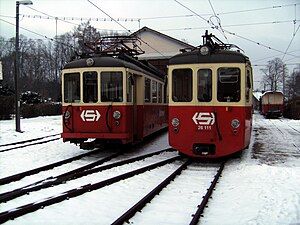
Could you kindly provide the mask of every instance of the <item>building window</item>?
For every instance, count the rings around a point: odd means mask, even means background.
[[[123,100],[123,76],[122,72],[101,72],[101,101],[104,102],[122,102]]]
[[[145,100],[144,98],[145,102],[151,102],[151,80],[147,78],[145,78]]]
[[[97,72],[93,71],[91,72],[84,72],[83,75],[83,102],[88,103],[96,103],[98,100],[98,81]]]
[[[188,102],[192,101],[192,70],[190,69],[174,69],[172,73],[172,98],[174,102]]]
[[[80,101],[80,74],[78,73],[68,73],[64,74],[64,102],[67,103],[79,103]]]
[[[217,98],[219,102],[239,102],[240,100],[240,91],[241,87],[240,82],[240,69],[238,68],[219,68],[218,71],[218,81],[217,94]]]
[[[197,71],[198,87],[198,92],[197,97],[199,102],[210,102],[212,99],[212,71],[209,69],[201,69]]]

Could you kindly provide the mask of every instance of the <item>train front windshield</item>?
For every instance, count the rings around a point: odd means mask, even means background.
[[[98,78],[98,73],[95,71],[86,71],[81,74],[79,73],[65,73],[63,76],[63,91],[64,97],[63,101],[66,103],[87,103],[108,102],[123,102],[123,72],[113,72],[109,71],[100,73],[100,81]],[[97,95],[100,86],[100,96]],[[82,96],[83,99],[81,99],[81,94]],[[83,91],[83,93],[80,92]]]
[[[241,99],[241,72],[240,68],[232,67],[220,67],[215,71],[208,69],[198,69],[195,74],[191,68],[174,69],[172,72],[172,100],[175,102],[191,102],[193,99],[193,88],[197,88],[197,102],[201,102],[205,103],[212,102],[213,98],[213,86],[216,85],[217,93],[217,102],[239,102]],[[250,99],[250,90],[251,86],[250,81],[250,71],[248,74],[247,88],[248,92],[247,103]],[[217,76],[214,80],[215,84],[213,84],[213,73]],[[196,85],[193,84],[195,81]]]
[[[64,102],[67,103],[71,103],[80,102],[80,74],[78,73],[69,73],[64,75],[64,87],[63,85],[64,91],[63,90],[64,95]]]
[[[122,72],[101,72],[101,101],[104,102],[122,102],[123,100],[123,79]]]

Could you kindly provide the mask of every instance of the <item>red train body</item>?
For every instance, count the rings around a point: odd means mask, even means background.
[[[206,35],[206,49],[198,49],[175,56],[169,61],[169,129],[169,144],[180,152],[191,157],[208,158],[216,158],[226,156],[241,151],[249,145],[250,141],[252,125],[252,69],[249,59],[241,53],[217,48],[212,41],[210,36]]]
[[[261,114],[262,114],[267,118],[278,118],[282,116],[284,107],[284,96],[282,92],[276,91],[266,91],[262,96],[260,100],[261,108]]]
[[[70,63],[65,66],[62,72],[63,114],[63,131],[62,136],[64,141],[82,144],[88,139],[93,139],[97,142],[119,143],[126,144],[140,141],[145,137],[157,131],[167,127],[167,106],[165,99],[164,77],[159,74],[155,74],[153,69],[147,70],[147,66],[140,67],[141,63],[133,59],[126,58],[126,60],[114,57],[102,56],[92,58],[76,60]]]

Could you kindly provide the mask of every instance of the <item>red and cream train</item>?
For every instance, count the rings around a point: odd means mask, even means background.
[[[165,77],[156,70],[148,65],[140,62],[124,54],[117,56],[111,56],[103,55],[80,59],[71,62],[65,65],[62,71],[62,95],[63,117],[63,130],[62,137],[64,141],[69,141],[84,146],[84,142],[89,139],[93,139],[97,142],[131,143],[140,141],[145,137],[163,128],[167,127],[167,109],[165,89]]]
[[[208,158],[216,158],[226,156],[241,151],[249,145],[252,125],[252,68],[248,57],[238,51],[229,50],[232,45],[222,43],[216,36],[206,33],[203,37],[204,45],[191,51],[174,56],[169,61],[167,79],[153,68],[123,54],[114,57],[105,55],[73,61],[67,64],[62,71],[63,123],[62,140],[82,144],[91,137],[98,142],[111,142],[130,143],[141,140],[146,136],[168,126],[169,126],[169,144],[180,152],[191,157]],[[168,80],[169,105],[166,104],[167,95],[166,80]]]
[[[249,59],[243,54],[237,51],[230,50],[231,45],[225,44],[215,37],[206,33],[203,37],[204,45],[191,51],[180,54],[173,57],[169,60],[168,74],[169,86],[169,144],[180,152],[191,157],[208,158],[216,158],[226,156],[240,151],[244,149],[249,145],[250,141],[252,122],[252,69]]]

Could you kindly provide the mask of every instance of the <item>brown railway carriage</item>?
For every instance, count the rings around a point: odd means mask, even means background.
[[[282,116],[283,115],[284,101],[284,96],[282,92],[278,91],[266,91],[268,92],[264,92],[260,99],[261,109],[261,114],[262,114],[267,118],[278,118]]]

